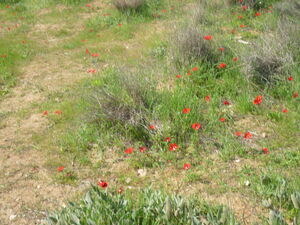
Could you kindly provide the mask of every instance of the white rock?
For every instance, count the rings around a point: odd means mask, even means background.
[[[10,221],[14,220],[17,216],[18,215],[10,215],[9,219]]]

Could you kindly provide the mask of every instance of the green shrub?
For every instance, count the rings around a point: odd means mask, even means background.
[[[140,225],[162,225],[160,224],[177,225],[186,224],[186,225],[209,224],[236,225],[240,224],[235,218],[233,214],[226,208],[221,206],[216,207],[208,205],[194,199],[187,200],[177,195],[168,196],[162,192],[149,189],[132,193],[133,195],[131,198],[122,194],[112,193],[103,191],[94,186],[85,196],[83,200],[79,203],[70,203],[68,207],[64,208],[61,212],[51,213],[47,218],[47,225],[54,225],[78,224],[83,225],[111,225],[115,224],[122,225],[127,225],[131,224]]]

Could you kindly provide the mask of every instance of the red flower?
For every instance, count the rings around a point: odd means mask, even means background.
[[[234,133],[236,134],[235,135],[239,137],[243,135],[243,133],[239,131],[238,131]]]
[[[175,151],[178,147],[179,146],[175,143],[171,143],[169,146],[169,150],[171,151]]]
[[[183,165],[183,169],[187,170],[191,168],[191,165],[188,163],[186,163]]]
[[[190,108],[184,108],[183,111],[184,114],[186,114],[190,113],[191,109],[190,111]]]
[[[90,54],[89,50],[86,48],[86,54]]]
[[[63,166],[61,166],[57,168],[58,173],[59,172],[62,172],[63,171],[65,167]]]
[[[221,122],[225,122],[226,119],[222,117],[218,120]]]
[[[230,105],[230,102],[226,100],[222,102],[224,103],[222,104],[226,105]]]
[[[123,26],[121,25],[123,24],[118,24],[119,27]]]
[[[170,139],[172,138],[168,137],[163,140],[166,142],[170,142],[172,140]]]
[[[102,180],[101,179],[98,183],[98,186],[102,187],[104,190],[108,185],[108,183]]]
[[[283,113],[287,113],[289,111],[287,109],[283,109],[282,111]]]
[[[140,152],[142,152],[142,153],[146,151],[147,149],[147,147],[143,146],[139,148]]]
[[[62,111],[60,110],[56,110],[54,113],[58,115],[61,115],[62,113]]]
[[[10,8],[10,5],[6,5],[6,8]]]
[[[121,187],[116,191],[120,194],[124,192],[124,191],[123,187]]]
[[[86,72],[91,73],[96,73],[96,69],[90,69]]]
[[[88,4],[85,6],[90,8],[91,6],[92,5]]]
[[[255,15],[256,16],[260,16],[262,14],[260,12],[256,12]]]
[[[149,129],[154,130],[155,130],[155,126],[154,125],[150,125],[149,128]]]
[[[220,63],[218,67],[219,69],[222,68],[226,68],[227,65],[224,63]]]
[[[263,153],[265,154],[269,154],[269,152],[268,148],[263,148]]]
[[[193,123],[191,127],[195,130],[199,130],[201,127],[200,123],[194,123],[194,125]]]
[[[48,111],[47,110],[42,113],[43,116],[47,116],[48,115]]]
[[[291,76],[287,79],[290,81],[294,80],[293,79],[293,77]]]
[[[197,71],[198,69],[198,67],[194,67],[193,69],[192,67],[192,71]]]
[[[125,150],[126,155],[127,154],[131,154],[134,150],[134,148],[132,147],[128,148]]]
[[[248,7],[244,5],[243,7],[242,5],[242,8],[244,11],[247,10]]]
[[[238,19],[242,19],[244,17],[240,15],[239,14]]]
[[[226,49],[224,47],[220,47],[218,50],[220,51],[224,51]]]
[[[235,57],[233,59],[234,62],[238,61],[238,59],[239,58]]]
[[[258,105],[262,103],[262,96],[258,96],[254,99],[253,104],[254,104]]]
[[[204,36],[204,39],[207,40],[211,40],[212,38],[212,36],[210,35]]]
[[[168,11],[165,9],[163,9],[162,12],[165,13]]]
[[[245,28],[246,27],[243,23],[242,25],[241,23],[240,28]]]
[[[250,132],[246,132],[244,135],[244,138],[247,139],[251,139],[252,138],[252,134]]]
[[[211,98],[210,96],[206,96],[205,99],[206,102],[210,102]]]
[[[179,73],[177,76],[176,74],[176,78],[181,78],[181,75]]]
[[[191,73],[189,69],[186,75],[189,76],[191,75]]]
[[[299,96],[298,92],[294,92],[292,96],[293,98],[297,98]]]
[[[96,57],[100,56],[99,55],[99,53],[92,53],[91,56]]]

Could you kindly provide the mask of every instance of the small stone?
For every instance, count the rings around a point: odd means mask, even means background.
[[[250,182],[247,180],[244,182],[245,186],[250,186]]]
[[[146,176],[147,172],[147,170],[145,169],[139,169],[137,172],[139,176],[143,177]]]
[[[131,182],[132,179],[131,178],[127,178],[125,181],[127,184]]]
[[[9,220],[12,221],[18,216],[16,215],[10,215]]]

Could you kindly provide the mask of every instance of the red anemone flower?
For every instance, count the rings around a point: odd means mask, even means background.
[[[298,92],[294,92],[292,96],[293,98],[297,98],[299,96]]]
[[[144,152],[147,150],[147,147],[143,146],[139,148],[139,151],[143,153]]]
[[[294,80],[293,79],[293,77],[291,76],[287,79],[290,81]]]
[[[255,15],[256,16],[260,16],[262,14],[260,12],[256,12]]]
[[[197,71],[198,69],[198,67],[194,67],[193,69],[192,67],[192,71]]]
[[[183,169],[187,170],[191,168],[191,165],[188,163],[186,163],[183,165]]]
[[[171,151],[175,151],[178,147],[179,146],[175,143],[171,143],[169,146],[169,150]]]
[[[244,134],[240,131],[236,131],[238,132],[235,132],[235,135],[239,137],[243,135]]]
[[[207,40],[211,40],[212,38],[212,36],[210,35],[204,36],[204,39]]]
[[[225,122],[227,120],[223,117],[222,117],[218,120],[221,122]]]
[[[224,47],[220,47],[218,50],[220,51],[224,51],[226,49]]]
[[[233,59],[234,62],[238,61],[238,59],[239,58],[235,57]]]
[[[58,115],[61,115],[62,113],[62,111],[60,110],[56,110],[54,113]]]
[[[242,19],[243,17],[244,16],[240,15],[239,14],[238,19]]]
[[[101,179],[98,183],[98,186],[102,187],[104,190],[108,185],[108,183],[102,180]]]
[[[258,96],[254,99],[253,104],[254,104],[258,105],[262,103],[262,96]]]
[[[194,123],[194,125],[193,123],[191,127],[195,130],[199,130],[201,128],[201,124],[199,123]]]
[[[227,65],[224,63],[220,63],[218,67],[219,69],[224,68],[226,68]]]
[[[47,116],[48,115],[48,111],[46,109],[42,114],[43,116]]]
[[[172,140],[170,139],[172,138],[168,137],[163,140],[166,142],[170,142]]]
[[[179,73],[177,76],[176,74],[176,78],[181,78],[181,75]]]
[[[244,135],[244,138],[247,139],[251,139],[252,138],[252,134],[250,132],[246,132]]]
[[[61,166],[57,168],[58,173],[59,172],[62,172],[63,171],[65,167],[63,166]]]
[[[149,128],[149,129],[154,130],[155,130],[155,126],[154,125],[150,125]]]
[[[222,102],[224,103],[222,104],[226,105],[230,105],[230,102],[226,100]]]
[[[206,102],[210,102],[211,98],[210,96],[205,96],[205,100]]]
[[[265,154],[269,154],[269,152],[268,148],[263,148],[263,153]]]
[[[134,148],[132,147],[128,148],[125,150],[126,155],[127,154],[131,154],[134,150]]]
[[[289,111],[287,109],[283,109],[282,111],[283,113],[287,113]]]
[[[184,108],[183,111],[184,114],[186,114],[190,113],[191,109],[189,108]]]

